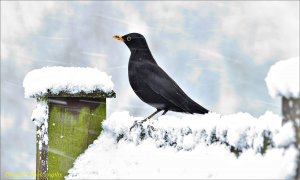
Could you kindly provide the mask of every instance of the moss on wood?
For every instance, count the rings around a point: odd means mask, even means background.
[[[76,97],[99,98],[115,98],[116,96],[115,91],[105,92],[101,90],[96,90],[88,93],[83,91],[77,93],[73,93],[66,91],[61,91],[58,93],[54,93],[50,90],[48,90],[48,92],[44,94],[36,94],[31,96],[31,98],[37,98],[38,101],[45,100],[46,100],[50,97]]]
[[[48,129],[48,136],[49,140],[48,147],[48,179],[64,179],[68,172],[67,172],[73,165],[76,158],[87,149],[90,144],[99,136],[102,129],[101,123],[106,117],[106,99],[104,98],[54,98],[52,97],[48,99],[49,110]],[[43,159],[37,159],[37,166],[41,165],[39,161],[43,161]],[[38,151],[36,155],[40,155]]]

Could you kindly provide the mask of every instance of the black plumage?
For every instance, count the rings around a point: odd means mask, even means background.
[[[153,57],[151,52],[143,35],[136,33],[132,33],[122,36],[114,36],[115,39],[123,41],[127,45],[131,52],[130,59],[129,57],[128,71],[129,81],[132,88],[138,97],[144,102],[156,108],[158,110],[152,114],[147,118],[145,120],[150,118],[160,111],[164,110],[164,114],[168,111],[183,112],[192,114],[194,113],[203,114],[208,113],[208,110],[204,108],[200,105],[195,102],[185,94],[185,93],[169,75],[158,65]]]

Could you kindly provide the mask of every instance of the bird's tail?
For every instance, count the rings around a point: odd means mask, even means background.
[[[208,110],[195,102],[194,103],[190,105],[191,112],[194,113],[201,114],[205,114],[209,112]]]

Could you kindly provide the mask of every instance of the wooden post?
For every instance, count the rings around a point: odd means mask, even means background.
[[[64,179],[68,172],[67,172],[73,165],[76,158],[87,149],[100,134],[102,129],[102,122],[106,117],[106,97],[115,97],[114,91],[112,94],[98,96],[100,95],[91,94],[69,95],[65,93],[62,93],[58,95],[50,95],[42,99],[47,102],[49,110],[48,119],[48,144],[43,143],[40,151],[38,141],[39,143],[41,137],[37,136],[36,179],[40,180],[51,179]],[[40,126],[36,129],[39,130]]]
[[[288,121],[292,121],[295,129],[296,135],[296,140],[295,145],[299,151],[300,153],[300,98],[289,98],[282,97],[282,109],[283,119],[283,123],[285,123]],[[298,167],[297,172],[296,179],[300,179],[300,157],[298,157]]]

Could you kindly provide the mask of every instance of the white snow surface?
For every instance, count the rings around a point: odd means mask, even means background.
[[[189,179],[193,178],[202,179],[230,179],[234,178],[239,179],[245,178],[250,179],[256,178],[261,179],[286,179],[293,178],[295,174],[297,166],[297,158],[299,154],[298,150],[291,144],[286,148],[276,145],[272,139],[283,131],[285,134],[288,130],[293,131],[294,129],[288,125],[283,127],[281,125],[281,117],[271,112],[267,112],[258,118],[253,117],[247,113],[240,113],[222,116],[215,113],[211,113],[204,115],[184,115],[180,118],[167,115],[161,116],[157,119],[151,119],[141,125],[137,126],[130,131],[129,130],[136,120],[141,120],[144,118],[132,117],[129,113],[125,112],[115,112],[109,118],[103,122],[103,130],[101,134],[87,150],[77,158],[66,179],[160,179],[164,178],[173,179]],[[287,139],[281,138],[279,143],[286,145],[294,141],[295,136],[290,136]],[[270,141],[267,151],[262,155],[262,152],[265,137]],[[239,151],[239,155],[231,152],[231,148]]]
[[[284,124],[279,133],[274,136],[273,140],[275,145],[279,147],[286,147],[295,142],[296,140],[296,133],[293,129],[294,126],[292,121],[288,121],[288,122]]]
[[[39,150],[42,150],[42,144],[48,145],[48,111],[49,113],[47,102],[38,102],[36,109],[33,110],[31,118],[35,125],[39,127],[39,128],[36,133],[38,135],[39,139],[38,143],[39,145]]]
[[[46,120],[47,122],[48,116],[48,107],[47,102],[38,102],[37,106],[36,107],[33,111],[32,113],[31,120],[34,122],[36,126],[41,126]]]
[[[295,57],[293,58],[279,61],[272,66],[271,67],[265,79],[268,89],[270,95],[274,98],[277,96],[283,96],[287,98],[293,97],[294,98],[299,98],[300,96],[300,82],[299,78],[300,76],[299,65],[300,67],[299,61],[299,57]]]
[[[25,90],[25,98],[41,96],[47,94],[49,90],[51,93],[56,94],[63,91],[71,94],[75,94],[80,92],[84,92],[88,93],[92,92],[96,90],[100,90],[106,93],[110,93],[113,89],[113,82],[111,81],[111,77],[95,68],[91,68],[87,67],[86,68],[78,67],[65,67],[57,66],[53,67],[44,67],[40,69],[36,69],[29,72],[25,77],[23,82],[23,86]]]

